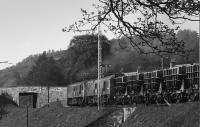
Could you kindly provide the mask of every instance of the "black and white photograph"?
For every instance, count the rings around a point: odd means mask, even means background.
[[[200,77],[199,73],[200,57],[200,0],[0,0],[0,127],[200,127]]]

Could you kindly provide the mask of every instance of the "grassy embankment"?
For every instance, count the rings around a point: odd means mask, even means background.
[[[64,107],[60,104],[51,104],[50,107],[45,107],[37,109],[29,109],[29,127],[86,127],[84,126],[91,127],[106,127],[113,126],[113,122],[114,120],[112,116],[118,114],[119,108],[110,108],[112,107],[102,108],[99,112],[96,107]],[[170,107],[164,106],[159,106],[151,105],[153,106],[138,105],[135,112],[122,124],[122,127],[200,127],[200,103],[195,102],[195,103],[174,104]],[[0,121],[0,127],[26,127],[26,109],[15,107],[9,108],[9,114]]]

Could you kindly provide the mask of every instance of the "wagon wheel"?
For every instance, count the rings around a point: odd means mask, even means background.
[[[120,101],[123,106],[125,102],[124,98],[123,97]]]
[[[193,94],[192,93],[189,97],[189,98],[191,101],[195,101],[195,95]]]
[[[157,96],[156,99],[156,100],[158,104],[162,104],[162,97],[161,96]]]
[[[135,103],[133,97],[130,98],[130,103],[133,104]]]
[[[175,103],[180,103],[181,102],[181,98],[180,94],[178,94],[175,99]]]

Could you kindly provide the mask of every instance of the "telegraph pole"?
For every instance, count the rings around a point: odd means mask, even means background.
[[[27,115],[26,113],[27,118],[27,122],[25,123],[27,123],[27,127],[28,127],[29,123],[28,125],[28,105],[26,105],[27,111]]]
[[[98,111],[100,107],[100,88],[101,80],[102,68],[101,70],[102,66],[101,67],[102,64],[102,60],[101,49],[102,51],[100,36],[101,32],[100,27],[101,20],[100,22],[101,18],[100,20],[100,11],[98,11],[98,101],[97,99],[98,103]]]
[[[164,69],[164,65],[163,64],[164,58],[162,56],[161,61],[161,65],[162,69]]]
[[[198,84],[199,92],[199,102],[200,100],[200,12],[199,15],[199,86]]]
[[[50,103],[49,99],[50,101],[49,96],[50,98],[49,93],[49,87],[50,87],[48,83],[47,90],[47,92],[48,96],[47,94],[48,104],[48,108],[50,104],[48,103]]]

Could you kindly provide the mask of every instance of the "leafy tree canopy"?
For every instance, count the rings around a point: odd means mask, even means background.
[[[65,57],[63,57],[60,61],[63,66],[65,76],[67,76],[66,79],[69,82],[80,80],[78,77],[80,77],[81,74],[79,73],[87,73],[87,71],[83,72],[82,71],[84,70],[88,70],[92,68],[91,73],[95,73],[97,68],[98,42],[98,36],[93,34],[85,34],[87,35],[83,35],[75,36],[71,41],[68,50],[66,53]],[[100,39],[102,43],[102,57],[106,57],[110,52],[110,42],[104,35],[100,36]]]
[[[177,36],[179,40],[184,40],[185,42],[185,50],[190,50],[190,52],[186,52],[182,57],[181,56],[179,60],[181,64],[182,63],[193,63],[198,62],[199,56],[199,42],[198,35],[196,31],[186,30],[180,30],[179,32],[178,30]]]
[[[63,29],[63,31],[76,31],[80,32],[85,31],[94,31],[100,23],[105,25],[106,29],[104,30],[114,32],[118,37],[125,36],[130,40],[132,46],[140,53],[151,53],[162,54],[162,55],[170,53],[181,54],[184,52],[184,43],[182,40],[178,40],[175,33],[179,29],[178,25],[186,20],[195,21],[199,21],[197,18],[200,13],[200,0],[99,0],[99,2],[93,5],[95,9],[99,10],[99,13],[95,12],[89,12],[85,9],[81,9],[83,15],[83,19],[76,22],[72,25]],[[170,25],[163,21],[163,17],[167,18],[166,20],[171,21]],[[135,41],[135,37],[141,40],[139,41]],[[173,27],[169,27],[172,24]],[[144,46],[147,50],[144,50]]]
[[[45,51],[43,54],[38,57],[38,59],[35,64],[32,68],[32,69],[25,78],[24,80],[25,80],[26,85],[37,86],[55,86],[64,85],[64,76],[62,74],[61,70],[56,63],[56,61],[52,58],[54,57],[47,57]]]

